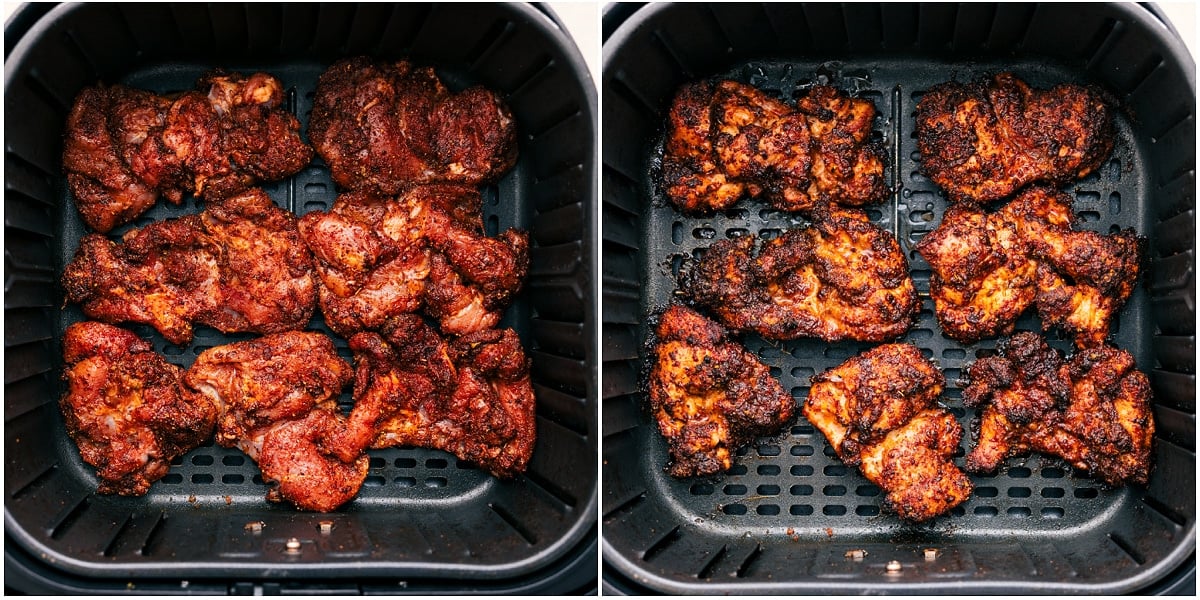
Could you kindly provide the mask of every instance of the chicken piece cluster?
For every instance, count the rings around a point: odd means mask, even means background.
[[[517,156],[516,127],[512,114],[496,93],[481,87],[472,87],[457,93],[449,92],[431,68],[416,66],[406,61],[384,63],[365,58],[352,58],[335,63],[319,77],[308,133],[318,154],[329,164],[334,182],[346,189],[393,196],[416,184],[451,182],[472,185],[492,183],[515,164]]]
[[[776,239],[764,241],[755,257],[756,237],[746,236],[716,242],[691,268],[681,272],[679,289],[697,305],[711,311],[726,326],[739,331],[752,331],[770,339],[786,340],[813,336],[828,341],[846,340],[883,341],[895,338],[909,329],[920,305],[908,268],[908,263],[894,236],[870,222],[861,210],[826,208],[820,210],[809,228],[788,230]]]
[[[341,195],[330,210],[307,213],[299,222],[300,233],[313,254],[319,279],[319,301],[329,327],[346,338],[359,331],[380,329],[391,318],[422,309],[439,323],[444,332],[459,335],[491,329],[498,323],[505,309],[520,289],[528,267],[528,234],[512,228],[493,238],[484,235],[480,193],[473,188],[446,183],[413,187],[396,198],[380,197],[360,191]]]
[[[962,437],[962,428],[950,412],[936,404],[945,383],[943,374],[911,344],[887,344],[871,349],[813,378],[809,396],[804,405],[804,415],[827,439],[837,454],[846,464],[858,467],[864,476],[885,491],[885,506],[907,520],[919,522],[944,514],[968,498],[972,490],[971,480],[952,462]]]
[[[777,210],[804,211],[832,203],[856,206],[882,201],[887,192],[883,178],[883,150],[869,140],[876,107],[868,100],[852,98],[830,86],[813,86],[793,107],[748,85],[726,80],[697,82],[684,85],[671,103],[662,164],[663,189],[667,197],[683,212],[706,212],[728,208],[744,196],[765,196]]]
[[[389,322],[382,334],[371,332],[358,333],[349,340],[357,365],[354,389],[356,404],[350,416],[349,434],[357,446],[377,448],[413,446],[441,449],[476,464],[503,478],[523,472],[532,454],[535,437],[535,402],[527,359],[516,333],[510,329],[490,329],[446,340],[416,315],[404,315]]]
[[[731,338],[723,327],[688,308],[674,304],[662,314],[655,329],[654,357],[648,381],[650,406],[661,433],[666,438],[671,459],[668,471],[674,477],[709,475],[728,470],[732,465],[733,452],[760,436],[773,435],[788,425],[794,417],[795,401],[764,364]]]
[[[920,98],[916,110],[916,132],[922,167],[931,180],[946,190],[951,200],[972,200],[983,203],[1002,199],[1033,182],[1060,184],[1088,175],[1102,164],[1113,148],[1114,131],[1112,110],[1102,93],[1094,88],[1073,84],[1059,85],[1047,90],[1034,90],[1011,73],[1000,73],[990,79],[967,84],[950,82],[935,86]]]
[[[78,95],[68,118],[64,140],[63,166],[70,189],[83,220],[92,229],[102,233],[129,222],[152,207],[161,195],[177,205],[187,192],[214,202],[239,194],[258,182],[278,180],[293,175],[310,162],[314,152],[301,138],[299,121],[284,108],[283,84],[271,76],[260,72],[247,76],[217,71],[200,78],[195,89],[171,98],[119,85],[87,88]]]
[[[1107,235],[1091,231],[1074,231],[1070,195],[1052,188],[1031,185],[997,212],[987,213],[970,202],[953,205],[947,212],[938,228],[921,239],[916,249],[931,265],[930,291],[941,327],[948,336],[966,343],[1011,332],[1017,318],[1030,306],[1035,304],[1045,328],[1059,326],[1075,335],[1080,348],[1103,344],[1112,321],[1132,292],[1139,270],[1142,243],[1134,231],[1126,230]]]
[[[263,191],[256,188],[207,207],[202,213],[157,222],[127,233],[119,244],[100,234],[86,234],[61,278],[67,301],[80,304],[87,317],[111,323],[130,322],[150,324],[172,343],[187,344],[193,337],[193,323],[207,324],[224,332],[271,333],[299,329],[308,323],[315,309],[317,295],[310,254],[301,241],[293,214],[276,206]]]
[[[1076,468],[1087,470],[1111,485],[1146,484],[1149,479],[1154,423],[1150,405],[1152,394],[1147,376],[1138,370],[1130,353],[1105,345],[1079,350],[1066,360],[1037,333],[1022,332],[1000,343],[998,355],[977,360],[968,370],[969,381],[963,396],[965,406],[980,409],[981,415],[976,422],[977,444],[967,456],[967,470],[976,473],[990,473],[1007,458],[1035,452],[1061,457]]]
[[[204,442],[212,433],[216,419],[216,408],[207,398],[190,393],[180,385],[184,372],[154,352],[151,345],[128,331],[106,324],[88,321],[74,324],[67,328],[63,339],[64,375],[68,389],[59,401],[68,433],[78,446],[83,460],[96,468],[100,493],[142,496],[152,484],[167,474],[171,461]]]

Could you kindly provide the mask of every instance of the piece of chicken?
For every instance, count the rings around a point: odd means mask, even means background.
[[[218,411],[208,399],[191,393],[181,385],[183,370],[169,363],[154,351],[150,344],[129,331],[99,322],[85,321],[68,326],[63,339],[64,377],[68,389],[59,401],[67,432],[76,443],[85,462],[96,467],[100,494],[144,495],[152,483],[167,474],[171,461],[200,445],[212,434]]]
[[[337,397],[353,376],[352,367],[338,356],[330,338],[314,332],[285,332],[211,348],[202,352],[184,376],[185,386],[221,407],[215,438],[221,446],[237,447],[258,463],[265,481],[273,486],[267,497],[274,502],[285,499],[306,510],[330,511],[354,498],[367,475],[369,460],[362,447],[346,449],[347,420],[338,410]]]
[[[62,282],[68,302],[79,303],[88,317],[108,322],[135,322],[153,325],[170,342],[184,345],[192,339],[192,323],[207,324],[225,332],[271,333],[302,328],[312,316],[317,300],[310,255],[298,236],[295,216],[275,205],[264,192],[256,188],[207,207],[202,213],[152,223],[144,228],[128,232],[119,244],[99,234],[85,234],[71,262],[65,267]]]
[[[803,411],[809,422],[823,433],[837,454],[846,464],[859,467],[862,474],[885,492],[885,506],[906,520],[921,522],[945,513],[967,499],[972,491],[971,481],[952,461],[962,435],[962,429],[951,413],[935,404],[946,382],[942,373],[911,344],[888,344],[876,347],[814,377]]]
[[[297,172],[310,162],[314,152],[299,136],[299,121],[285,110],[282,84],[272,76],[260,72],[247,76],[217,71],[205,75],[194,90],[170,98],[118,85],[86,88],[78,95],[69,116],[64,137],[63,165],[72,194],[85,224],[102,233],[129,222],[153,206],[160,195],[178,204],[186,193],[193,193],[211,202],[242,193],[258,182],[280,180]]]
[[[346,189],[393,196],[417,183],[452,182],[473,185],[492,183],[515,164],[517,155],[516,124],[509,109],[495,92],[476,86],[454,94],[447,90],[430,67],[418,67],[407,61],[388,63],[361,57],[342,60],[332,65],[319,77],[308,132],[317,152],[330,167],[334,182]]]
[[[1067,361],[1034,332],[1021,332],[999,344],[999,354],[978,360],[968,368],[968,383],[963,396],[965,406],[981,409],[975,425],[977,442],[967,457],[967,470],[977,473],[994,472],[1007,457],[1025,455],[1034,451],[1060,457],[1077,468],[1087,470],[1110,485],[1145,484],[1149,477],[1154,430],[1150,384],[1129,353],[1106,345],[1079,350]]]
[[[916,249],[934,268],[929,284],[939,322],[948,337],[967,343],[1011,332],[1017,318],[1032,304],[1036,306],[1045,328],[1058,326],[1074,334],[1079,347],[1102,345],[1112,320],[1132,292],[1139,270],[1141,241],[1132,229],[1106,235],[1091,231],[1073,231],[1072,197],[1054,188],[1036,185],[1024,189],[1014,200],[990,215],[971,202],[957,204],[948,209],[939,227],[919,241]]]
[[[883,149],[868,142],[875,113],[873,102],[852,98],[829,86],[813,86],[794,108],[752,87],[731,80],[691,82],[679,89],[670,109],[663,158],[663,188],[668,198],[684,212],[706,212],[728,208],[745,195],[765,195],[775,208],[788,211],[811,211],[815,206],[831,203],[855,206],[881,201],[887,193],[883,180]]]
[[[779,237],[762,243],[758,256],[753,255],[757,238],[750,236],[718,241],[695,263],[680,273],[679,289],[697,305],[713,313],[726,326],[739,331],[753,331],[769,339],[793,339],[813,336],[829,341],[845,340],[884,341],[898,337],[909,329],[920,305],[908,268],[908,262],[893,235],[871,223],[863,212],[857,210],[821,208],[816,211],[813,224],[806,228],[789,230]]]
[[[995,201],[1007,197],[1030,182],[1061,184],[1087,175],[1101,165],[1111,152],[1114,139],[1113,112],[1103,93],[1094,87],[1072,84],[1061,84],[1047,90],[1034,90],[1011,73],[1000,73],[991,78],[971,83],[948,82],[934,87],[921,97],[916,107],[916,132],[923,170],[931,180],[946,190],[951,200]]]
[[[330,211],[308,213],[299,222],[301,235],[313,253],[320,281],[319,300],[328,325],[345,338],[364,330],[378,330],[390,318],[425,308],[446,333],[463,334],[494,327],[521,286],[528,267],[528,234],[511,228],[492,239],[483,234],[481,198],[476,189],[458,185],[433,184],[414,187],[395,198],[352,192],[340,196]]]
[[[757,437],[774,435],[791,423],[795,412],[795,401],[764,364],[730,337],[723,327],[688,308],[674,304],[662,314],[655,328],[654,354],[648,381],[650,407],[659,430],[666,440],[671,461],[666,472],[675,477],[703,476],[726,471],[732,466],[733,454],[738,448],[754,441]]]
[[[478,331],[447,342],[417,315],[404,315],[389,322],[382,335],[374,332],[358,333],[349,340],[357,363],[354,390],[356,403],[350,417],[350,447],[369,445],[374,448],[411,446],[440,449],[486,469],[497,476],[507,478],[525,471],[536,439],[535,401],[529,371],[529,362],[515,333],[511,329]]]

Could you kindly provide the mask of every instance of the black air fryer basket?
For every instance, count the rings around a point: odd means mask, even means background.
[[[1152,10],[1138,4],[687,4],[616,6],[606,13],[603,84],[603,448],[601,521],[606,590],[616,592],[755,593],[1121,593],[1194,589],[1195,508],[1195,67],[1181,40]],[[874,222],[897,235],[924,303],[917,324],[900,340],[915,344],[942,368],[949,382],[943,400],[966,426],[974,416],[962,406],[959,379],[972,360],[995,348],[996,339],[964,346],[942,336],[928,293],[929,265],[913,250],[917,239],[937,226],[948,204],[938,188],[920,173],[913,123],[914,106],[924,91],[944,80],[968,81],[1003,70],[1013,71],[1038,88],[1069,81],[1098,84],[1121,103],[1115,153],[1096,173],[1070,186],[1081,227],[1107,232],[1132,226],[1149,240],[1143,279],[1114,326],[1114,343],[1132,352],[1152,381],[1157,429],[1153,474],[1147,488],[1110,489],[1054,458],[1010,459],[996,475],[972,477],[976,489],[969,501],[929,523],[912,526],[881,510],[881,490],[836,458],[824,438],[801,416],[781,435],[760,439],[737,455],[732,470],[717,477],[676,480],[665,474],[666,447],[647,411],[640,381],[649,316],[672,301],[676,274],[685,259],[719,239],[754,232],[769,238],[804,221],[751,199],[706,218],[685,218],[663,197],[655,183],[667,111],[675,90],[686,81],[718,76],[753,84],[783,99],[812,82],[828,83],[874,101],[880,113],[874,127],[888,151],[891,198],[867,211]],[[742,338],[801,403],[814,376],[873,345],[812,340],[772,343],[751,335]],[[1039,330],[1040,322],[1031,313],[1018,322],[1018,330]],[[1071,340],[1050,334],[1052,345],[1068,351]]]
[[[5,122],[5,584],[27,591],[272,592],[570,592],[595,586],[596,435],[595,304],[591,285],[595,238],[595,91],[583,59],[551,12],[530,4],[136,4],[124,5],[26,5],[6,25]],[[258,467],[238,451],[209,444],[187,454],[142,498],[97,495],[95,475],[66,435],[56,402],[62,392],[60,338],[67,324],[84,318],[75,306],[63,309],[59,276],[84,232],[61,175],[62,130],[73,98],[83,86],[118,82],[163,93],[190,88],[203,72],[214,67],[273,73],[283,81],[289,106],[306,128],[319,73],[338,58],[361,55],[432,65],[452,90],[479,83],[499,92],[511,107],[518,123],[520,162],[501,182],[484,190],[484,217],[490,234],[515,226],[531,232],[530,277],[501,325],[516,328],[531,360],[537,407],[537,442],[527,473],[503,482],[445,452],[404,447],[371,452],[370,472],[358,497],[331,514],[300,512],[289,505],[268,503]],[[262,186],[277,203],[299,214],[330,208],[337,192],[320,158],[293,178]],[[170,361],[186,368],[204,348],[251,336],[226,336],[202,326],[190,346],[173,346],[145,326],[132,328]],[[134,226],[200,210],[190,197],[181,208],[161,203]],[[342,357],[351,358],[344,339],[334,337]],[[318,314],[309,327],[327,332]]]

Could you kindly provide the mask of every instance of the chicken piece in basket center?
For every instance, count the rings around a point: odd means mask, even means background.
[[[865,477],[885,492],[885,506],[907,520],[919,522],[944,514],[967,499],[973,490],[970,480],[952,461],[962,437],[962,429],[952,413],[936,404],[945,383],[943,374],[911,344],[886,344],[867,351],[813,378],[809,396],[803,407],[804,415],[827,439],[839,457],[848,465],[857,466]]]
[[[776,434],[793,420],[796,402],[763,363],[728,336],[727,331],[717,323],[686,307],[673,305],[662,314],[655,330],[656,339],[648,383],[650,407],[660,431],[666,440],[671,458],[667,473],[676,477],[710,475],[729,470],[737,449],[758,437]]]

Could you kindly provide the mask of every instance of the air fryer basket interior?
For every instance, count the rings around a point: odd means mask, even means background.
[[[581,58],[565,33],[541,10],[522,4],[437,5],[413,4],[197,5],[60,5],[38,21],[6,56],[5,520],[7,550],[20,551],[75,578],[142,580],[173,578],[388,578],[394,582],[433,582],[453,588],[554,579],[594,531],[596,415],[593,299],[589,295],[594,196],[595,93]],[[265,501],[266,488],[253,462],[237,451],[208,444],[184,456],[144,498],[95,495],[95,477],[65,433],[56,402],[62,392],[60,336],[67,325],[84,317],[75,306],[63,310],[58,278],[84,232],[60,173],[62,127],[74,96],[84,85],[119,82],[164,93],[188,88],[206,69],[264,70],[281,78],[290,106],[306,128],[317,77],[334,59],[362,54],[432,65],[452,89],[480,83],[503,94],[518,122],[520,157],[516,168],[484,193],[488,233],[518,226],[531,232],[531,275],[501,325],[516,328],[530,357],[537,404],[538,440],[527,474],[503,482],[445,452],[407,448],[371,451],[370,473],[358,498],[331,514],[307,513]],[[277,203],[300,214],[330,208],[337,192],[320,158],[293,178],[262,186]],[[186,368],[207,347],[249,337],[200,327],[190,346],[171,345],[146,325],[132,327],[170,361]],[[182,207],[161,203],[133,226],[197,211],[201,206],[189,198]],[[341,355],[350,360],[345,340],[334,336]],[[309,328],[327,331],[318,313]],[[291,538],[301,542],[298,552],[286,548]]]
[[[830,593],[853,591],[1130,592],[1155,584],[1193,556],[1195,541],[1194,366],[1194,64],[1176,37],[1147,10],[1136,5],[899,4],[739,5],[650,5],[634,13],[606,40],[604,73],[603,208],[604,345],[602,525],[606,571],[629,585],[670,592],[752,591]],[[949,78],[964,81],[1010,69],[1039,88],[1067,81],[1099,84],[1116,95],[1124,109],[1117,121],[1117,151],[1098,172],[1066,188],[1074,197],[1080,226],[1104,232],[1132,226],[1149,239],[1145,277],[1115,324],[1113,342],[1133,353],[1153,384],[1157,425],[1154,472],[1147,488],[1108,489],[1054,458],[1010,459],[997,475],[972,477],[976,493],[952,513],[917,527],[879,510],[880,490],[836,458],[822,435],[801,417],[781,435],[761,439],[740,453],[731,472],[713,478],[673,479],[665,474],[666,446],[644,407],[641,379],[647,318],[673,300],[674,277],[684,259],[721,238],[753,232],[769,238],[804,221],[751,200],[704,218],[684,218],[661,195],[656,183],[666,111],[677,87],[687,81],[716,75],[750,83],[784,99],[811,82],[827,82],[873,100],[880,113],[875,125],[889,151],[892,197],[867,211],[874,222],[898,235],[924,303],[917,323],[901,340],[914,343],[941,366],[949,382],[943,400],[966,427],[974,415],[962,407],[959,380],[968,364],[995,347],[996,339],[964,346],[942,336],[928,294],[929,265],[912,248],[939,221],[948,203],[937,187],[920,173],[912,116],[922,91]],[[827,344],[814,339],[773,344],[751,335],[742,337],[802,403],[812,376],[873,345],[853,342]],[[1040,329],[1032,313],[1018,322],[1018,329]],[[1068,351],[1071,340],[1050,334],[1052,345]],[[899,572],[884,568],[898,560]]]

